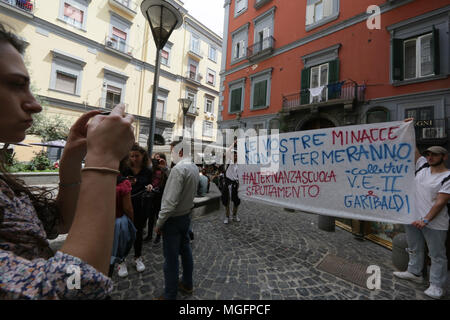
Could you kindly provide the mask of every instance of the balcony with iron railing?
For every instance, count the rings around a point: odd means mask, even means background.
[[[0,4],[4,7],[6,7],[20,13],[24,13],[33,15],[34,14],[35,4],[35,0],[0,0]]]
[[[414,125],[416,137],[419,143],[426,144],[440,144],[442,141],[447,140],[448,135],[447,130],[448,130],[447,119],[431,119],[429,120],[416,120]]]
[[[352,80],[345,80],[347,81],[337,82],[323,86],[322,91],[318,92],[316,88],[304,89],[295,94],[283,95],[283,106],[282,104],[283,111],[294,111],[298,109],[303,109],[304,107],[321,106],[339,104],[350,104],[363,102],[365,98],[364,97],[366,87],[364,84],[360,85]]]
[[[126,43],[126,41],[116,37],[106,36],[105,39],[105,48],[109,50],[125,56],[128,58],[131,58],[133,53],[133,48]]]
[[[271,36],[264,38],[263,40],[252,45],[247,48],[247,56],[248,60],[252,61],[255,60],[268,56],[272,54],[274,49],[275,39]]]
[[[109,3],[111,6],[126,12],[127,13],[132,16],[136,16],[137,12],[138,5],[135,1],[129,0],[109,0]]]
[[[194,106],[196,105],[191,105],[187,111],[186,114],[187,116],[196,117],[199,115],[199,107]]]
[[[186,74],[186,79],[192,82],[193,82],[198,85],[199,83],[200,85],[202,78],[203,80],[203,75],[199,73],[191,71],[187,71]]]

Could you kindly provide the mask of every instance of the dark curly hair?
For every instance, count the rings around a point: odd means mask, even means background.
[[[142,154],[143,158],[141,168],[142,169],[148,168],[149,164],[149,157],[147,151],[137,143],[134,143],[130,151],[136,151]]]

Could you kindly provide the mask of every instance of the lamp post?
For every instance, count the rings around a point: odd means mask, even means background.
[[[185,123],[186,115],[192,103],[192,100],[188,98],[181,98],[177,101],[181,104],[183,113],[183,127],[182,136],[185,136]]]
[[[182,134],[183,140],[185,136],[186,138],[185,129],[185,125],[186,115],[190,107],[193,102],[191,99],[187,98],[181,98],[177,100],[181,103],[183,114],[183,129]],[[191,147],[190,154],[192,151],[192,145]],[[190,138],[193,139],[193,137]]]
[[[141,10],[144,16],[149,22],[157,50],[155,66],[154,80],[152,98],[150,121],[149,136],[147,141],[147,145],[149,157],[152,157],[154,138],[154,134],[156,122],[157,95],[159,84],[160,62],[160,50],[164,47],[173,31],[181,26],[183,22],[183,17],[178,9],[170,3],[164,0],[144,0],[141,4]]]

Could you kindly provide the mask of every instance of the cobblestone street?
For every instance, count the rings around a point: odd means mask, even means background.
[[[178,299],[187,300],[223,300],[246,299],[257,300],[302,299],[325,300],[408,300],[412,299],[429,300],[423,293],[429,283],[417,284],[394,278],[392,274],[395,269],[391,261],[391,251],[367,240],[362,242],[355,240],[352,234],[337,227],[335,232],[326,232],[318,229],[316,215],[297,212],[288,212],[282,209],[252,202],[243,201],[240,207],[241,222],[233,222],[228,225],[223,224],[223,211],[217,211],[201,217],[194,217],[193,224],[196,239],[192,242],[194,261],[194,291],[192,295],[178,294]],[[113,277],[115,287],[112,299],[153,299],[163,293],[163,268],[162,243],[156,246],[146,241],[143,249],[146,268],[144,272],[138,274],[132,263],[133,249],[127,259],[129,276],[125,278],[119,278],[116,271]],[[381,270],[381,290],[370,290],[318,269],[318,264],[328,255],[334,255],[349,261],[366,265],[378,265]],[[449,300],[447,281],[447,295],[443,298]]]

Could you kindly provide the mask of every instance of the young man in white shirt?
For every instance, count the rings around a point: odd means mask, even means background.
[[[416,148],[416,173],[415,182],[416,186],[415,203],[415,221],[410,225],[405,226],[408,244],[409,262],[407,271],[403,272],[394,272],[394,276],[420,283],[423,281],[422,272],[424,265],[425,242],[427,244],[431,260],[430,277],[430,286],[424,293],[431,298],[438,299],[444,295],[444,288],[447,277],[446,239],[449,225],[449,218],[447,204],[450,199],[450,178],[445,179],[450,176],[450,171],[445,167],[445,162],[448,158],[448,152],[445,148],[438,146],[434,146],[428,148],[422,157]]]
[[[233,202],[233,220],[239,223],[240,219],[237,214],[238,207],[240,203],[240,199],[238,195],[239,183],[239,179],[237,159],[237,152],[235,149],[233,155],[234,161],[225,167],[224,184],[222,190],[222,202],[226,208],[224,224],[229,224],[230,212],[230,202]]]

